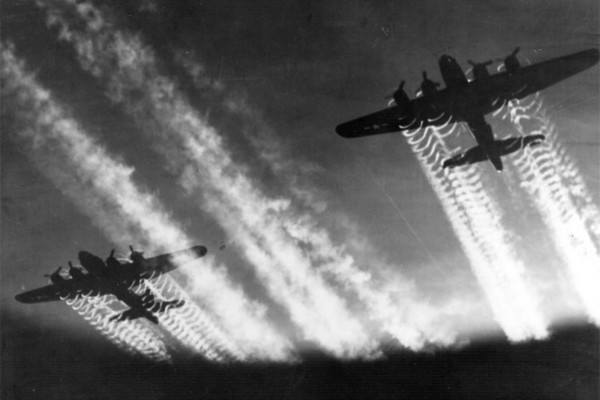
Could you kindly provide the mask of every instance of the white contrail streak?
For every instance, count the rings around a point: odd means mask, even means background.
[[[444,328],[443,318],[447,320],[467,311],[469,307],[458,305],[459,301],[455,299],[444,305],[429,304],[418,292],[413,282],[399,275],[396,268],[385,265],[364,237],[359,238],[360,248],[349,250],[333,242],[328,231],[320,226],[313,215],[306,213],[296,213],[293,218],[281,219],[287,231],[294,239],[310,248],[309,256],[313,265],[317,265],[329,278],[357,296],[366,307],[369,319],[374,323],[380,324],[379,329],[397,339],[400,344],[415,350],[422,348],[427,343],[449,345],[457,341],[456,331]],[[228,99],[226,106],[230,112],[247,120],[247,125],[253,126],[253,134],[248,135],[254,147],[275,173],[285,176],[287,182],[281,185],[290,192],[290,196],[317,213],[323,212],[327,205],[307,183],[302,181],[295,171],[299,168],[304,171],[310,171],[315,168],[301,162],[291,167],[278,145],[278,138],[252,107],[243,100]],[[370,260],[366,263],[367,267],[360,267],[354,256],[356,252],[361,253],[370,252]],[[389,199],[400,214],[400,210],[374,176],[375,182]],[[394,286],[386,284],[390,277],[389,271],[393,271]],[[425,245],[409,224],[409,228],[423,246]],[[426,247],[423,247],[435,264],[440,267]],[[349,240],[354,234],[348,230],[346,235]],[[187,65],[193,65],[189,59]]]
[[[191,192],[203,192],[205,206],[227,231],[232,240],[239,246],[248,260],[252,262],[272,297],[287,308],[294,322],[304,330],[306,338],[317,341],[322,347],[340,356],[356,356],[372,352],[373,344],[355,318],[345,308],[344,304],[327,283],[326,278],[354,293],[369,312],[369,324],[375,323],[405,346],[416,349],[429,342],[448,344],[455,340],[455,333],[440,328],[439,318],[448,318],[449,307],[438,312],[435,307],[420,299],[411,282],[398,281],[402,287],[391,288],[375,270],[365,271],[358,267],[354,259],[344,248],[333,243],[328,232],[321,228],[311,216],[297,211],[291,198],[274,199],[263,194],[244,169],[231,161],[231,156],[216,131],[202,120],[172,83],[158,73],[153,54],[136,39],[125,32],[114,29],[98,11],[90,12],[89,5],[78,11],[90,28],[88,33],[75,32],[61,16],[51,14],[50,20],[61,27],[61,36],[74,44],[79,53],[81,64],[95,75],[107,79],[113,100],[124,103],[146,132],[152,133],[158,123],[162,131],[171,133],[171,137],[157,136],[162,142],[161,150],[173,164],[174,170],[182,171],[182,184]],[[292,184],[291,193],[305,202],[313,197],[310,192]],[[281,161],[272,145],[267,158],[277,166]],[[201,79],[199,70],[188,60],[184,66],[192,71],[195,80]],[[146,99],[125,95],[132,90],[148,94]],[[109,59],[117,59],[118,70],[110,69]],[[238,113],[249,110],[238,104]],[[147,121],[153,117],[156,122],[150,126]],[[410,309],[420,309],[417,317]]]
[[[509,339],[515,341],[525,340],[529,338],[541,338],[547,335],[546,323],[538,308],[539,301],[534,290],[528,283],[523,264],[514,253],[513,247],[507,239],[508,235],[500,220],[500,209],[483,185],[478,168],[472,165],[448,170],[441,168],[441,160],[450,153],[445,143],[445,136],[457,134],[457,124],[449,124],[444,127],[432,127],[404,132],[413,151],[417,157],[426,176],[439,198],[446,214],[471,264],[472,269],[493,311],[495,318]]]
[[[175,224],[171,222],[159,203],[150,195],[140,192],[131,181],[132,169],[114,160],[71,119],[67,117],[62,109],[52,98],[49,92],[40,87],[32,76],[24,71],[22,63],[17,60],[9,48],[2,52],[4,62],[2,72],[4,92],[11,93],[16,104],[20,106],[17,111],[20,121],[26,125],[21,131],[20,138],[35,155],[34,159],[45,173],[86,213],[114,240],[138,238],[155,249],[170,250],[191,242]],[[239,328],[248,326],[249,331],[263,333],[261,338],[251,338],[257,341],[263,339],[273,346],[267,351],[276,359],[287,357],[284,341],[252,312],[254,307],[240,290],[232,285],[223,273],[204,260],[199,260],[203,280],[211,284],[211,302],[229,305],[226,311],[218,314],[220,319],[235,325],[238,331],[235,335],[240,338]],[[194,343],[199,343],[201,334],[191,320],[181,321],[197,337],[186,345],[201,351]],[[186,306],[196,308],[195,314],[205,314],[189,300]],[[178,337],[179,330],[169,332],[184,342],[189,335]],[[221,346],[228,349],[237,348],[236,344],[228,343]],[[179,289],[179,294],[183,297],[183,291]]]
[[[203,195],[207,207],[252,263],[273,299],[285,306],[293,320],[302,330],[306,339],[316,342],[325,350],[341,357],[367,355],[373,351],[374,347],[360,322],[350,314],[346,304],[316,271],[281,221],[290,214],[289,201],[266,197],[252,181],[244,168],[234,163],[221,138],[214,129],[206,124],[172,82],[158,72],[154,55],[137,38],[112,26],[101,12],[88,3],[79,3],[72,16],[86,23],[83,33],[75,29],[64,15],[64,10],[49,9],[49,22],[59,26],[61,37],[74,45],[83,67],[98,77],[106,80],[112,100],[124,104],[145,132],[154,134],[161,142],[161,150],[174,169],[182,174],[182,184],[189,190]],[[132,96],[132,90],[142,95]]]
[[[37,85],[33,77],[25,72],[23,63],[15,57],[12,45],[5,45],[1,43],[1,79],[3,114],[11,107],[11,101],[20,102],[28,107],[27,115],[20,115],[21,119],[25,125],[18,133],[33,153],[45,150],[44,145],[45,138],[41,135],[41,125],[43,121],[52,119],[52,115],[37,114],[39,126],[32,126],[30,121],[36,121],[36,110],[31,103],[35,99],[50,106],[50,94]],[[134,331],[122,328],[118,329],[113,325],[104,323],[113,313],[105,301],[99,303],[88,298],[81,298],[74,300],[67,300],[68,305],[91,322],[98,330],[121,348],[129,352],[141,354],[150,358],[162,360],[166,359],[160,339],[146,327],[136,325]],[[143,336],[147,339],[144,344],[135,338]],[[16,113],[26,113],[22,106]],[[42,170],[49,174],[48,169]]]
[[[573,284],[590,318],[595,324],[600,325],[600,291],[597,286],[600,281],[600,258],[599,245],[600,212],[591,197],[577,167],[560,142],[554,125],[546,115],[546,109],[538,95],[521,101],[510,102],[501,117],[510,120],[521,134],[543,134],[547,137],[543,144],[528,148],[512,161],[521,178],[525,183],[522,187],[537,208],[546,224],[557,249],[568,269]],[[522,121],[527,120],[528,130]]]
[[[76,299],[67,299],[66,303],[117,346],[127,352],[134,354],[139,354],[153,360],[167,362],[171,360],[164,342],[161,339],[154,331],[148,328],[138,321],[126,321],[120,322],[110,321],[110,318],[116,313],[108,306],[111,301],[107,295],[98,297],[83,297]]]

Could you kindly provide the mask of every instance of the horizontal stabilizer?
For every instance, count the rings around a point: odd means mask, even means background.
[[[127,320],[134,320],[143,317],[147,318],[150,321],[155,324],[158,324],[158,318],[153,314],[146,310],[129,309],[119,314],[112,316],[108,321],[115,321],[119,322]]]
[[[545,136],[537,134],[538,135],[531,135],[518,137],[514,137],[506,139],[493,141],[493,144],[495,152],[498,156],[505,156],[513,153],[526,147],[540,144],[541,142],[545,140]],[[453,168],[459,166],[472,164],[488,160],[488,156],[482,147],[478,145],[449,159],[444,160],[442,164],[442,168]]]

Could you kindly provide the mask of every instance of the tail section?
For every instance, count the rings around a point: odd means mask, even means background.
[[[174,308],[181,308],[186,302],[182,300],[172,300],[170,301],[152,301],[152,303],[147,305],[148,309],[143,307],[131,308],[119,314],[112,316],[109,320],[118,322],[137,319],[142,317],[147,319],[154,324],[158,324],[159,322],[158,318],[155,313],[162,313]]]
[[[147,310],[141,309],[135,309],[131,308],[119,314],[112,316],[108,321],[115,321],[119,322],[127,320],[132,320],[137,319],[143,317],[147,319],[151,322],[155,324],[159,323],[157,316]]]
[[[514,137],[501,140],[495,140],[487,145],[485,150],[480,144],[464,152],[444,161],[441,166],[444,168],[450,168],[477,163],[487,160],[491,161],[497,171],[502,171],[503,167],[501,157],[513,153],[526,147],[540,144],[545,139],[544,135],[527,135],[529,136]]]
[[[496,149],[494,149],[488,153],[488,156],[490,161],[496,170],[497,172],[501,172],[503,169],[503,164],[500,156]]]

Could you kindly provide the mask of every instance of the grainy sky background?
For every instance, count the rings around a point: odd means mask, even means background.
[[[385,99],[404,78],[412,98],[425,69],[431,79],[442,82],[436,61],[441,54],[452,54],[466,71],[470,60],[502,59],[518,45],[523,65],[598,46],[598,1],[435,2],[294,2],[290,1],[110,2],[100,6],[38,6],[33,2],[4,1],[2,5],[2,48],[24,62],[18,70],[36,74],[34,87],[15,80],[3,54],[2,99],[2,306],[3,352],[12,350],[11,339],[23,328],[30,341],[43,331],[97,343],[104,338],[64,303],[26,305],[15,302],[14,294],[46,284],[43,275],[74,259],[82,248],[106,258],[112,247],[126,256],[129,243],[153,254],[196,244],[208,245],[210,260],[190,266],[175,278],[226,332],[232,326],[222,314],[226,297],[207,292],[203,267],[225,271],[227,284],[231,284],[273,332],[289,341],[293,353],[309,348],[337,357],[378,356],[392,349],[458,346],[483,335],[544,338],[557,324],[594,320],[569,276],[570,270],[541,208],[527,195],[513,169],[497,176],[485,162],[477,167],[488,196],[498,204],[501,231],[525,271],[524,283],[541,323],[501,322],[489,294],[481,284],[442,203],[401,133],[347,141],[334,133],[336,124],[386,107]],[[597,208],[600,186],[600,141],[598,133],[598,66],[545,90],[540,97],[549,122],[555,127],[561,147],[574,160],[591,205]],[[74,154],[83,148],[73,137],[73,154],[61,147],[61,133],[48,142],[32,140],[51,129],[38,119],[43,112],[18,96],[33,87],[49,90],[52,102],[114,162],[131,171],[106,178],[107,163],[90,170]],[[128,181],[150,200],[151,215],[141,207],[129,209],[114,199],[134,199],[127,187],[111,183]],[[208,148],[194,161],[185,150],[190,136]],[[487,116],[498,136],[514,135],[505,122]],[[120,52],[116,38],[139,46],[139,53]],[[223,162],[222,176],[211,176],[210,165]],[[197,125],[184,125],[192,111]],[[599,246],[588,223],[586,233]],[[464,133],[462,146],[474,145]],[[94,20],[107,24],[94,31]],[[389,316],[399,324],[388,327]],[[144,226],[143,219],[160,222]],[[520,312],[508,305],[508,314]]]

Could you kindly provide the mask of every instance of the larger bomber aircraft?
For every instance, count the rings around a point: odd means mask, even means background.
[[[450,123],[463,122],[467,123],[478,145],[468,151],[445,162],[442,167],[453,167],[489,159],[497,171],[501,171],[503,167],[501,156],[517,151],[521,146],[538,144],[545,138],[539,134],[513,140],[495,140],[491,126],[485,121],[485,115],[500,109],[508,101],[522,99],[595,65],[599,58],[599,52],[596,48],[587,50],[527,66],[521,66],[516,56],[519,48],[504,59],[504,71],[493,75],[488,74],[487,67],[492,61],[477,64],[472,61],[474,80],[468,81],[463,71],[454,58],[444,54],[439,60],[439,66],[446,88],[438,91],[439,84],[428,79],[424,71],[421,88],[422,96],[411,100],[403,90],[403,81],[394,95],[395,106],[341,124],[336,127],[336,133],[347,138],[353,138],[406,130],[418,129],[428,126],[440,126]]]
[[[148,280],[176,269],[180,263],[187,262],[205,255],[208,250],[203,246],[195,246],[188,249],[149,258],[145,258],[141,252],[135,251],[131,248],[130,262],[121,263],[114,255],[114,249],[105,262],[99,257],[85,251],[79,252],[79,260],[81,264],[89,273],[85,273],[80,269],[75,267],[69,262],[70,268],[69,272],[70,278],[63,277],[60,273],[61,267],[50,276],[51,284],[40,288],[25,292],[16,296],[16,300],[25,303],[35,303],[62,300],[73,299],[83,296],[93,296],[112,295],[131,308],[121,313],[114,315],[111,320],[123,321],[143,317],[158,325],[158,318],[155,313],[164,312],[171,308],[177,308],[184,305],[184,301],[178,299],[167,301],[156,300],[149,288],[141,295],[136,293],[132,290],[144,280]]]

